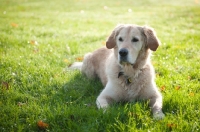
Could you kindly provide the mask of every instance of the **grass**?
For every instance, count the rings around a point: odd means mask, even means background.
[[[13,131],[93,131],[91,132],[100,131],[150,131],[154,132],[161,131],[177,131],[192,132],[199,131],[200,127],[200,105],[199,101],[200,97],[200,51],[200,1],[175,0],[162,1],[154,0],[149,1],[147,0],[136,1],[128,0],[124,1],[114,0],[107,1],[95,0],[96,1],[88,0],[59,0],[55,1],[51,0],[0,0],[0,89],[0,131],[4,132]],[[140,25],[148,25],[154,27],[162,43],[158,50],[153,54],[152,59],[156,72],[156,82],[164,97],[163,104],[163,110],[166,115],[165,119],[159,121],[153,120],[150,109],[148,107],[147,102],[136,102],[121,104],[121,103],[113,105],[106,113],[96,108],[95,100],[103,87],[98,80],[89,80],[78,71],[72,71],[66,70],[66,67],[75,61],[81,60],[85,53],[92,51],[104,45],[106,38],[118,23],[132,23]],[[47,123],[41,127],[37,127],[38,120]]]

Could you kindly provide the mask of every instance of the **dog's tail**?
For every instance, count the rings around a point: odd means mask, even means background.
[[[81,70],[83,63],[84,62],[74,62],[69,68],[73,70],[77,69],[80,70]]]

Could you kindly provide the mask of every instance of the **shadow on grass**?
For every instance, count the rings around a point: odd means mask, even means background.
[[[68,82],[61,86],[59,86],[56,84],[50,87],[55,88],[55,93],[50,93],[53,95],[50,99],[50,107],[51,115],[48,116],[48,121],[51,127],[49,129],[53,131],[98,131],[113,130],[113,129],[121,131],[124,128],[119,128],[120,124],[125,128],[124,129],[128,131],[130,126],[134,126],[134,129],[147,129],[148,126],[144,126],[144,122],[152,120],[152,114],[147,101],[141,101],[128,103],[124,102],[113,104],[105,113],[101,110],[98,110],[96,106],[96,99],[99,94],[103,88],[102,83],[98,80],[90,80],[80,73],[73,76]]]
[[[70,131],[85,131],[90,130],[92,131],[93,129],[98,130],[98,124],[97,119],[100,115],[100,113],[97,109],[96,104],[96,99],[98,95],[103,88],[103,87],[100,81],[96,80],[90,80],[80,73],[78,73],[69,80],[64,84],[61,87],[56,84],[50,87],[54,88],[52,95],[49,102],[50,102],[50,109],[52,114],[48,117],[49,122],[51,127],[49,129],[53,131],[61,131],[65,130]]]

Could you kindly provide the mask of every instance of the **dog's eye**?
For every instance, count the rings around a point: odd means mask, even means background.
[[[138,38],[134,38],[133,37],[132,42],[138,42],[140,40]]]
[[[119,41],[122,42],[124,40],[120,37],[119,36]]]

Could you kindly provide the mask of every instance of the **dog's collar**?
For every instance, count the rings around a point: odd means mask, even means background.
[[[125,74],[123,72],[119,72],[118,74],[118,78],[123,75]]]
[[[129,78],[126,76],[124,76],[126,80],[126,83],[127,85],[131,83],[132,82],[131,78]],[[118,74],[118,78],[123,75],[125,74],[123,72],[119,72]]]

